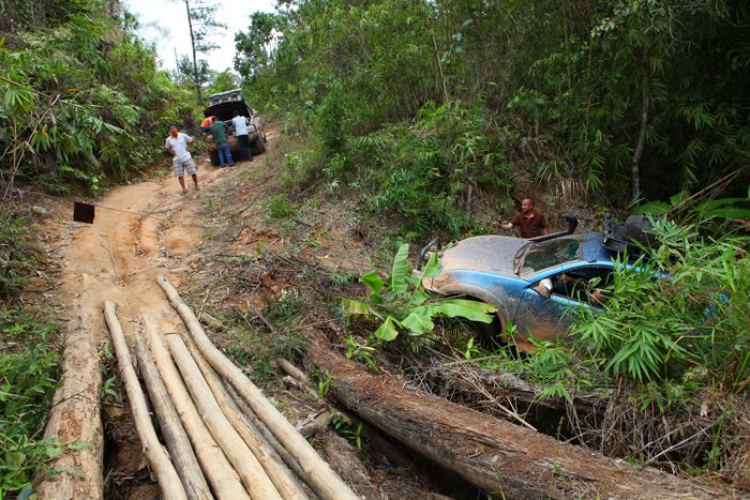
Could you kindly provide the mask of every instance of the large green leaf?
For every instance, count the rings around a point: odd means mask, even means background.
[[[407,289],[407,278],[409,274],[409,268],[407,260],[409,245],[405,243],[400,246],[394,259],[391,275],[390,277],[391,291],[398,293],[399,292],[405,292]]]
[[[427,331],[431,331],[434,327],[434,323],[430,317],[419,312],[421,311],[413,311],[400,323],[406,328],[415,334],[420,335]]]
[[[726,220],[733,219],[750,219],[750,210],[742,208],[725,207],[711,210],[704,214],[705,216],[710,217],[714,217]]]
[[[384,285],[384,283],[375,270],[374,270],[360,277],[360,281],[370,288],[373,292],[377,293]]]
[[[347,299],[342,299],[342,307],[344,311],[347,318],[356,318],[360,316],[372,316],[369,305],[355,300]]]
[[[431,254],[429,259],[424,269],[422,276],[422,278],[432,278],[438,276],[439,272],[439,265],[437,257],[437,251]]]
[[[381,326],[375,331],[375,335],[379,340],[387,342],[394,340],[398,335],[398,331],[396,327],[402,325],[394,318],[390,316],[381,324]]]
[[[413,310],[413,312],[430,317],[431,318],[437,315],[449,317],[462,317],[473,321],[477,321],[485,323],[490,323],[494,320],[492,314],[496,312],[497,308],[493,305],[482,302],[470,300],[447,300],[438,303],[423,305]]]
[[[659,201],[655,201],[634,208],[630,211],[635,214],[641,214],[662,215],[668,213],[672,207],[668,204],[664,202]]]
[[[413,306],[422,304],[429,299],[429,295],[423,291],[417,288],[412,295],[409,301],[409,305]]]

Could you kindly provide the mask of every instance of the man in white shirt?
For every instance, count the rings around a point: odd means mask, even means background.
[[[253,161],[252,148],[249,138],[248,125],[251,124],[250,120],[246,117],[240,115],[238,111],[235,111],[232,121],[235,128],[235,135],[237,138],[243,155],[247,160],[251,162]]]
[[[192,177],[196,192],[199,188],[196,167],[192,159],[190,152],[195,142],[193,138],[185,134],[178,132],[177,124],[169,124],[169,131],[170,135],[167,138],[165,144],[166,149],[173,157],[173,163],[174,173],[177,177],[182,188],[181,194],[184,195],[188,193],[185,183],[184,174],[185,169]]]

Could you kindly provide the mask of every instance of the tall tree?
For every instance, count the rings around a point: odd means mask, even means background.
[[[269,54],[270,46],[274,36],[274,31],[278,30],[279,16],[275,14],[260,12],[255,12],[250,17],[250,25],[247,32],[239,32],[235,35],[236,53],[234,60],[234,68],[245,78],[256,75],[270,63],[271,59]]]
[[[217,12],[220,5],[212,4],[208,4],[203,0],[181,0],[185,5],[186,9],[191,40],[193,69],[193,77],[198,103],[200,106],[202,100],[201,89],[201,70],[197,56],[198,53],[208,53],[220,46],[211,41],[211,37],[219,34],[222,30],[226,29],[226,25],[217,20]]]
[[[212,80],[212,72],[206,60],[198,60],[196,66],[188,55],[182,55],[177,64],[177,76],[180,81],[192,80],[199,92]]]

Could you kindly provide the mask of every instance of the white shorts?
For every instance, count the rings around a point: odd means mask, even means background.
[[[192,175],[196,174],[196,167],[191,157],[189,157],[183,160],[178,160],[176,157],[173,161],[174,173],[176,177],[184,177],[184,172],[186,169],[188,174]]]

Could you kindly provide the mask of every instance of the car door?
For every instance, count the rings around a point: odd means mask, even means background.
[[[587,264],[560,267],[553,271],[541,274],[531,281],[531,284],[524,289],[523,295],[515,316],[515,322],[519,336],[524,341],[531,335],[538,340],[555,342],[558,336],[563,336],[570,325],[576,307],[591,307],[590,290],[606,286],[611,278],[613,269],[611,265],[598,263],[594,265]],[[540,292],[542,280],[552,286],[548,297]]]

